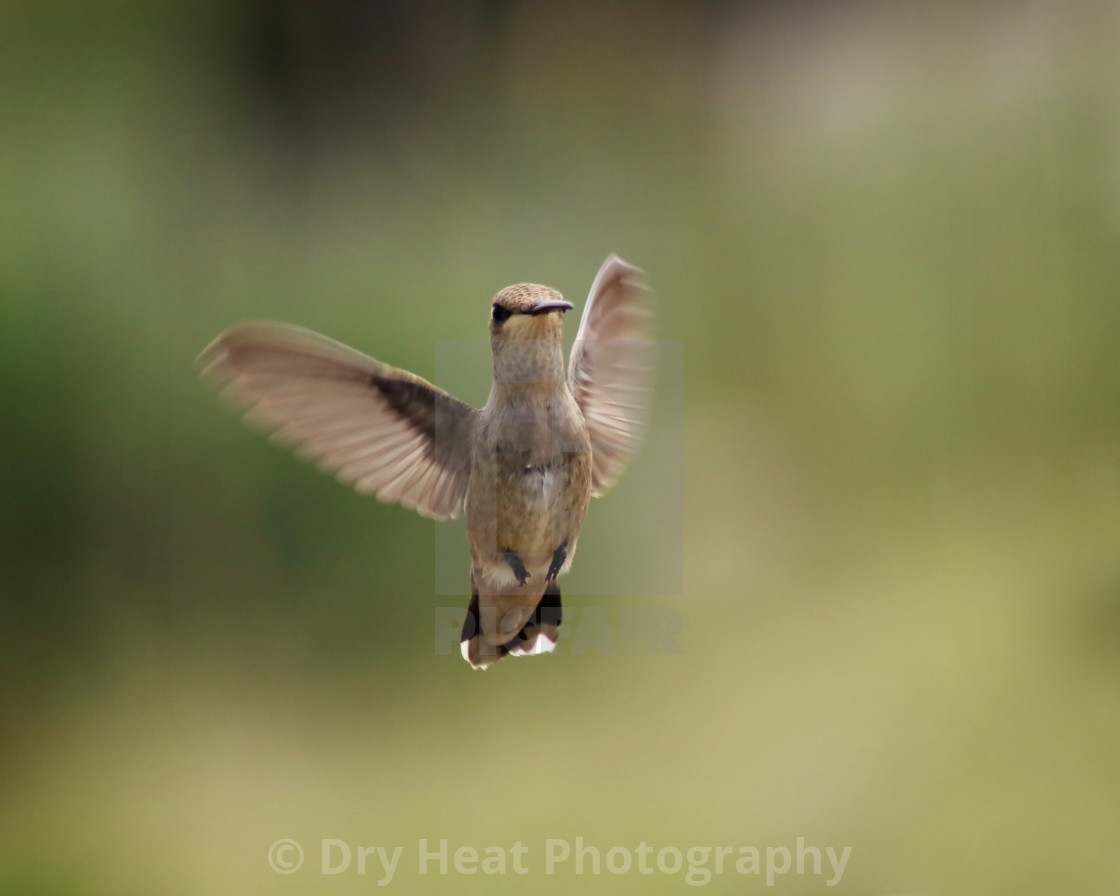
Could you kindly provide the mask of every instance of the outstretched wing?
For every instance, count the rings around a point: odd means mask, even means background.
[[[248,409],[247,420],[273,433],[273,438],[364,494],[374,494],[382,501],[397,502],[426,516],[440,519],[458,516],[462,509],[469,479],[471,435],[477,411],[419,377],[384,364],[325,337],[297,327],[272,323],[250,323],[231,328],[216,339],[199,356],[204,378],[224,387],[223,394],[238,406]]]
[[[588,424],[593,452],[592,494],[599,497],[621,477],[644,432],[652,390],[654,359],[654,327],[653,296],[643,272],[612,254],[605,261],[594,280],[572,351],[569,367],[569,384]]]

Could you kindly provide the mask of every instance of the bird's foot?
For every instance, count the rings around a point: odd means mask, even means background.
[[[552,560],[546,576],[546,582],[550,582],[555,581],[567,557],[567,550],[568,544],[565,540],[553,553]]]
[[[528,581],[531,575],[526,569],[522,560],[516,552],[505,552],[501,555],[513,572],[518,581],[519,585],[523,585]]]

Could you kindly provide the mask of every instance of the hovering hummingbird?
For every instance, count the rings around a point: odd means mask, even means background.
[[[642,272],[612,254],[602,265],[592,285],[568,364],[564,363],[562,341],[563,314],[574,307],[551,287],[521,283],[499,291],[492,301],[489,326],[495,380],[485,407],[476,410],[416,375],[392,367],[308,330],[278,323],[249,323],[230,328],[199,355],[204,377],[215,381],[235,404],[250,409],[246,418],[358,491],[440,520],[465,514],[471,560],[471,598],[461,637],[462,656],[475,668],[484,668],[504,656],[546,653],[555,649],[561,620],[559,577],[570,569],[591,497],[600,497],[621,477],[641,436],[650,396],[653,362],[653,297]]]

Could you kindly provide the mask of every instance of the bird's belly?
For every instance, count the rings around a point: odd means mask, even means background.
[[[528,472],[503,482],[498,489],[495,532],[497,547],[500,552],[513,551],[521,555],[528,567],[528,556],[534,559],[538,555],[551,557],[551,553],[564,539],[564,533],[570,529],[571,515],[565,508],[566,481],[560,470],[546,469]]]
[[[516,588],[519,583],[507,555],[516,554],[534,588],[540,588],[553,561],[554,552],[562,545],[569,545],[569,563],[589,502],[589,479],[584,470],[583,458],[577,457],[554,463],[520,467],[489,479],[488,485],[473,492],[468,499],[468,525],[474,565],[485,587]]]

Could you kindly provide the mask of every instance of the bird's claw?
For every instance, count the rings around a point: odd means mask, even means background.
[[[520,557],[516,552],[505,552],[502,556],[513,572],[518,581],[519,585],[523,585],[532,577],[526,569],[523,562]]]
[[[546,582],[550,582],[555,581],[567,557],[567,542],[563,542],[553,553],[552,560],[546,576]]]

